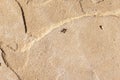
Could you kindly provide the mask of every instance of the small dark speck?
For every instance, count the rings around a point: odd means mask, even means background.
[[[99,26],[101,30],[103,30],[103,26],[101,25]]]
[[[1,62],[0,65],[1,67]]]
[[[67,29],[63,28],[61,31],[62,33],[66,33]]]

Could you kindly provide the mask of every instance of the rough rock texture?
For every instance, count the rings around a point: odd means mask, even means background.
[[[0,80],[120,80],[120,35],[120,0],[0,0]]]

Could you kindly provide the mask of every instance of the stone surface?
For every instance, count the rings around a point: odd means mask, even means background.
[[[119,11],[120,4],[120,0],[0,0],[0,80],[120,80],[120,51],[119,46],[120,48],[120,36],[119,38],[120,30],[120,9]]]

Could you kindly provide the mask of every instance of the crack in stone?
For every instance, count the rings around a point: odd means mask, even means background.
[[[1,56],[6,66],[9,67],[9,65],[7,61],[6,60],[6,55],[3,49],[1,47],[0,50],[2,51]]]
[[[1,56],[4,62],[7,67],[8,68],[16,75],[19,80],[21,80],[20,76],[12,69],[6,59],[6,54],[2,48],[0,48],[0,49],[2,52],[1,51]]]
[[[26,4],[28,4],[33,0],[27,0]]]
[[[84,9],[82,5],[82,2],[81,1],[83,0],[79,0],[79,4],[82,12],[85,13]]]
[[[20,3],[16,0],[15,0],[20,8],[22,15],[24,25],[25,31],[26,34],[27,32],[27,26],[25,16],[24,11]]]

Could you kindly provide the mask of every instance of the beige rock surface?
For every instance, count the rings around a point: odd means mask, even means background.
[[[0,80],[120,80],[120,48],[119,50],[120,44],[120,36],[119,38],[120,30],[120,0],[0,0]]]

